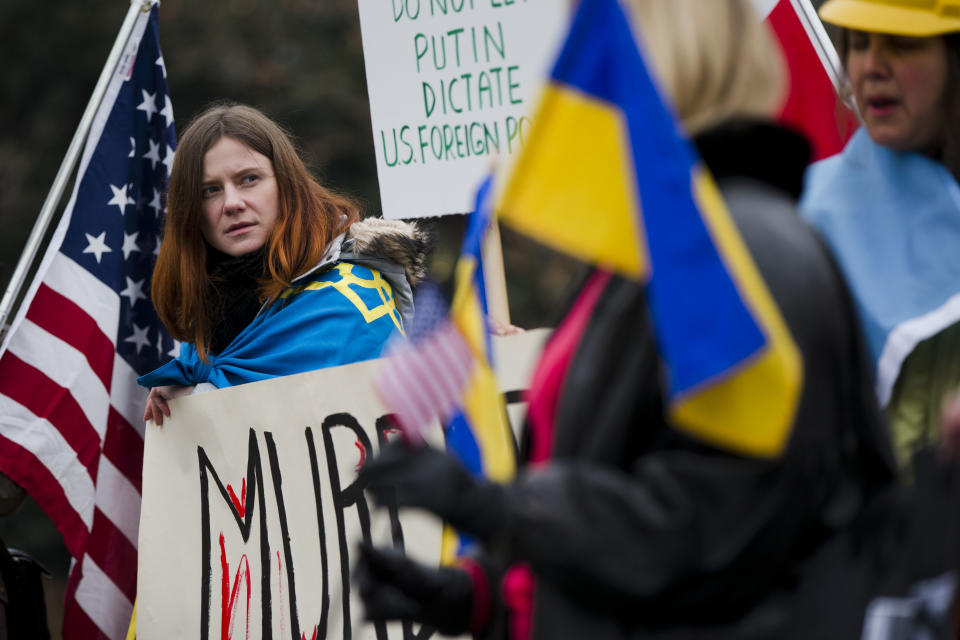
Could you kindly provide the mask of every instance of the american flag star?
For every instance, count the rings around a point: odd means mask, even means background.
[[[127,192],[129,185],[125,184],[121,188],[110,183],[109,187],[113,194],[113,195],[107,202],[108,205],[115,205],[119,207],[121,215],[125,215],[126,206],[129,204],[135,204],[135,200],[129,196]]]
[[[151,161],[151,168],[155,169],[157,164],[161,160],[159,155],[160,145],[159,143],[155,142],[151,139],[148,139],[147,142],[149,146],[149,150],[143,155],[143,159]]]
[[[124,233],[124,237],[122,250],[125,261],[131,253],[140,251],[139,247],[137,244],[137,238],[139,235],[139,231],[136,231],[131,234]]]

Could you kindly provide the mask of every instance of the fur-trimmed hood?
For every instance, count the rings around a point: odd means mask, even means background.
[[[380,218],[368,218],[354,223],[348,228],[343,244],[341,259],[350,260],[345,254],[373,256],[388,259],[403,267],[407,279],[414,288],[426,275],[425,261],[429,250],[429,240],[427,235],[418,225],[397,220],[388,220]]]
[[[427,234],[416,224],[378,218],[368,218],[351,224],[343,238],[338,260],[359,264],[378,271],[391,286],[395,303],[406,327],[411,326],[414,311],[413,289],[426,275],[425,260],[430,247]]]

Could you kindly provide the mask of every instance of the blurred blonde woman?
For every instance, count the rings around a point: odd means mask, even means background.
[[[840,47],[850,91],[864,123],[841,154],[812,166],[801,208],[809,220],[820,229],[834,250],[853,291],[877,373],[877,393],[891,424],[899,468],[906,478],[912,477],[911,458],[916,451],[939,438],[941,405],[945,397],[960,386],[960,191],[960,177],[960,4],[950,0],[830,0],[821,7],[822,19],[841,28]]]
[[[683,122],[696,136],[696,143],[804,358],[804,386],[786,450],[777,459],[760,459],[719,448],[675,427],[666,414],[664,373],[645,291],[639,284],[598,270],[592,274],[547,346],[531,384],[526,441],[527,467],[509,487],[476,480],[447,455],[428,448],[390,447],[366,465],[359,476],[376,498],[430,510],[483,545],[458,568],[431,569],[386,549],[365,549],[356,578],[370,618],[419,620],[449,634],[472,630],[480,637],[517,639],[738,638],[828,637],[829,617],[792,620],[789,602],[809,553],[858,517],[868,501],[893,481],[892,458],[873,398],[868,364],[847,290],[826,249],[794,210],[809,152],[805,141],[772,123],[784,84],[781,56],[747,0],[632,0],[628,4],[640,42]],[[582,7],[616,11],[606,0],[582,0]],[[535,586],[523,580],[527,566]]]
[[[769,120],[782,104],[786,87],[782,54],[774,44],[772,35],[748,3],[710,2],[652,2],[645,0],[625,0],[640,33],[647,59],[653,66],[664,93],[670,97],[672,105],[688,133],[692,135],[733,118]]]

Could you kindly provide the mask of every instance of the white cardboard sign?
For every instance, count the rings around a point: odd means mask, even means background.
[[[371,625],[363,622],[359,599],[350,597],[351,556],[361,538],[382,545],[402,543],[408,554],[436,566],[439,560],[441,528],[439,521],[415,510],[403,513],[375,508],[353,484],[363,459],[375,453],[390,434],[383,407],[373,399],[370,384],[377,360],[189,396],[171,403],[172,414],[160,429],[149,424],[145,449],[138,577],[138,639],[181,638],[258,640],[268,638],[414,638],[411,625]]]
[[[375,508],[354,484],[360,464],[394,434],[370,385],[380,361],[370,361],[194,395],[171,401],[172,414],[160,429],[149,424],[145,446],[139,546],[137,633],[140,640],[177,638],[258,640],[268,638],[419,640],[430,637],[411,624],[372,625],[363,621],[360,600],[350,594],[351,557],[361,539],[382,546],[402,546],[411,557],[435,565],[439,564],[442,530],[440,521],[419,511]],[[515,397],[524,387],[545,336],[543,330],[495,339],[505,386],[501,390]],[[428,433],[428,439],[442,448],[442,435],[438,426]]]
[[[564,0],[358,0],[382,207],[384,218],[414,218],[472,211],[475,189],[492,167],[489,158],[494,153],[503,158],[514,155],[530,132],[532,111],[568,24],[570,4]]]

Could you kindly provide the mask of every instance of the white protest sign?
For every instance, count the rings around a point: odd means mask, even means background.
[[[302,638],[410,638],[398,624],[377,627],[363,623],[359,601],[349,596],[352,553],[362,538],[383,546],[402,541],[408,553],[435,566],[439,559],[441,528],[438,521],[419,512],[404,513],[402,523],[396,511],[374,509],[353,485],[359,465],[389,436],[385,410],[372,398],[370,380],[377,365],[375,361],[249,384],[184,398],[171,403],[172,414],[160,429],[150,425],[145,446],[138,582],[138,639],[161,638]]]
[[[550,69],[568,23],[571,3],[561,0],[358,0],[382,208],[384,218],[414,218],[472,211],[475,190],[491,167],[489,157],[493,152],[503,159],[516,153],[529,133],[534,104]]]
[[[144,458],[139,550],[137,632],[139,640],[189,637],[204,640],[212,638],[301,638],[423,640],[430,636],[410,623],[372,625],[363,621],[360,600],[350,592],[351,556],[362,539],[381,546],[402,546],[409,555],[427,564],[439,564],[442,530],[439,520],[418,511],[374,507],[354,484],[359,467],[394,433],[370,384],[381,362],[370,361],[199,394],[171,401],[171,413],[161,429],[148,424]],[[495,339],[509,390],[515,393],[526,386],[525,379],[544,339],[542,331]],[[437,425],[427,438],[442,448],[442,435]]]
[[[516,439],[520,440],[520,432],[526,415],[527,407],[524,395],[528,387],[540,354],[552,330],[544,328],[539,328],[520,333],[503,336],[496,336],[492,341],[494,362],[499,388],[504,395],[509,419]]]

